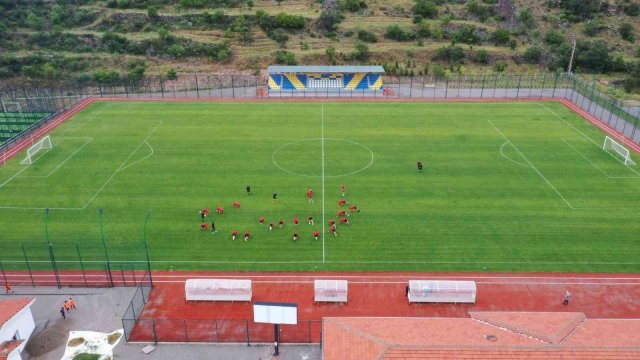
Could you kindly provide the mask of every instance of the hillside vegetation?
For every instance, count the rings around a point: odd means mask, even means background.
[[[447,76],[458,73],[565,71],[568,65],[573,39],[577,40],[574,69],[578,73],[597,74],[599,78],[610,80],[628,93],[640,92],[640,3],[636,0],[286,0],[65,0],[45,1],[0,0],[0,81],[9,82],[32,80],[40,82],[81,81],[108,82],[123,77],[136,81],[147,73],[170,77],[187,73],[259,74],[269,64],[383,64],[388,73],[402,75],[432,75]]]

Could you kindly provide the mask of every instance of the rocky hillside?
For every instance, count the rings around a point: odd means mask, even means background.
[[[574,38],[577,42],[574,70],[618,85],[620,94],[638,92],[640,86],[640,5],[638,0],[266,0],[69,0],[44,1],[0,0],[0,81],[8,82],[28,80],[42,82],[79,81],[106,81],[124,76],[134,81],[145,74],[161,74],[169,77],[183,73],[259,73],[269,64],[383,64],[388,73],[406,75],[425,74],[447,76],[453,73],[522,72],[558,71],[567,68]]]

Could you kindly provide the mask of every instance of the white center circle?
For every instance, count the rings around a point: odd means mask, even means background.
[[[363,171],[370,167],[374,161],[374,155],[370,148],[359,143],[349,140],[337,138],[311,138],[307,139],[302,139],[285,144],[277,148],[272,154],[272,160],[274,165],[279,169],[289,174],[298,176],[309,177],[322,177],[322,174],[313,175],[304,173],[303,172],[293,171],[278,163],[277,158],[279,152],[288,147],[305,142],[335,141],[342,142],[362,148],[369,153],[369,161],[363,166],[353,171],[331,175],[323,175],[327,178],[334,178],[352,175]],[[325,160],[324,158],[325,154],[321,153],[323,165]]]

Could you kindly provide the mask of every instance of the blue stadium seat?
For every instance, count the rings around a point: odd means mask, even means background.
[[[282,80],[283,80],[282,85],[282,89],[285,90],[296,90],[296,89],[292,83],[285,77],[283,75]]]
[[[355,88],[355,90],[365,90],[369,89],[369,84],[368,80],[370,76],[370,74],[367,74],[360,82]]]

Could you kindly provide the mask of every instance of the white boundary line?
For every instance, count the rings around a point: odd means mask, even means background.
[[[578,154],[609,179],[639,179],[640,177],[640,176],[618,177],[611,176],[594,163],[566,140],[576,140],[585,141],[588,139],[578,138],[561,138],[563,142],[564,142],[570,147]],[[633,171],[634,170],[628,167],[627,168]],[[598,147],[601,151],[602,149]]]
[[[50,207],[22,207],[4,206],[0,206],[0,209],[10,209],[33,210],[41,210],[45,209],[60,210],[82,210],[86,209],[89,205],[101,192],[118,173],[123,170],[130,165],[124,166],[127,162],[138,150],[144,143],[148,144],[147,141],[164,121],[160,121],[148,134],[129,155],[119,166],[105,182],[87,202],[81,207],[68,208],[60,207],[62,208]],[[12,177],[10,180],[21,172],[29,167],[25,167],[25,168]]]
[[[622,161],[619,158],[612,154],[608,151],[604,150],[601,145],[581,131],[547,107],[543,104],[541,103],[537,103],[555,116],[568,126],[570,127],[582,135],[585,139],[590,141],[599,148],[606,152],[607,153],[618,162],[622,163],[623,164],[628,167],[631,171],[639,175],[640,177],[640,175],[637,171],[630,167]]]
[[[46,175],[30,175],[20,176],[18,177],[31,178],[48,178],[54,173],[68,161],[94,139],[90,137],[88,137],[86,141],[77,149],[71,154],[62,162],[59,165]]]
[[[500,130],[500,129],[493,124],[490,119],[488,122],[519,154],[531,167],[556,193],[572,210],[576,210],[571,204],[555,187],[523,154]]]
[[[530,168],[530,166],[526,164],[518,162],[510,158],[504,154],[503,149],[505,145],[509,144],[509,142],[506,142],[502,144],[500,148],[500,154],[506,159],[516,164],[526,168]]]
[[[322,177],[329,178],[335,178],[348,176],[356,174],[365,170],[369,168],[374,162],[374,155],[372,150],[366,146],[359,143],[350,140],[338,138],[326,138],[323,137],[319,138],[307,138],[287,143],[277,148],[272,154],[272,161],[275,166],[279,169],[291,175],[307,177],[312,178]],[[326,139],[327,140],[334,140],[346,142],[359,146],[367,150],[371,155],[369,163],[365,166],[355,171],[349,173],[334,175],[313,175],[303,174],[288,170],[284,168],[278,164],[275,158],[277,153],[282,149],[290,145],[295,144],[300,142],[315,141],[320,140],[323,146]]]
[[[121,169],[119,170],[122,171],[130,167],[131,166],[136,164],[154,155],[154,150],[152,146],[145,140],[144,142],[148,147],[151,151],[151,153],[144,157],[130,164],[129,164]]]
[[[325,160],[324,137],[324,105],[325,104],[321,103],[321,164],[322,186],[322,258],[323,264],[326,260],[325,241],[325,187]]]

